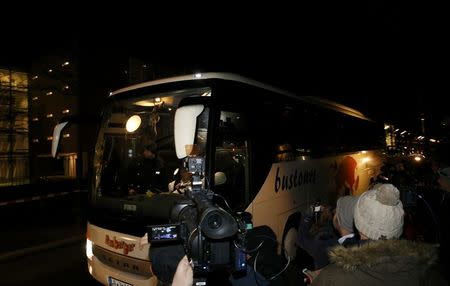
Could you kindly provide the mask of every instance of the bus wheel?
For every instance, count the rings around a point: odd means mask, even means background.
[[[283,245],[284,251],[282,248],[282,255],[287,259],[289,256],[291,261],[295,260],[295,259],[297,255],[297,247],[298,231],[297,226],[299,226],[293,223],[287,225],[284,233],[283,240]]]

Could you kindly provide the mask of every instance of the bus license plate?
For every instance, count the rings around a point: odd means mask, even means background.
[[[133,285],[122,281],[114,278],[112,277],[108,277],[108,281],[110,286],[133,286]]]

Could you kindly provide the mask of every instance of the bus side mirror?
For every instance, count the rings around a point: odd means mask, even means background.
[[[59,145],[61,134],[64,128],[66,128],[69,122],[70,121],[66,121],[58,124],[54,127],[52,141],[51,153],[53,158],[55,158],[57,155]]]
[[[176,152],[178,158],[180,159],[185,158],[188,154],[187,153],[186,146],[192,146],[194,142],[195,138],[197,118],[200,115],[204,108],[204,105],[200,104],[195,105],[189,105],[183,106],[177,109],[175,114],[174,131],[174,136]]]

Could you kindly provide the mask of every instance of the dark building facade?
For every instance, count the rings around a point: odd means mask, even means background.
[[[53,130],[56,124],[58,124],[62,118],[79,115],[79,90],[77,62],[72,58],[68,56],[46,56],[32,62],[30,77],[30,137],[31,181],[35,182],[43,178],[58,176],[76,178],[78,170],[77,161],[80,157],[79,150],[79,128],[75,125],[68,127],[61,135],[60,151],[57,159],[51,158],[51,145],[53,137]]]

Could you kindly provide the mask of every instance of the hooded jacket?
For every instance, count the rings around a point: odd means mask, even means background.
[[[375,285],[380,285],[384,286],[393,285],[405,285],[409,286],[418,285],[448,285],[442,277],[435,267],[437,256],[435,248],[433,246],[421,243],[404,240],[377,240],[346,248],[342,246],[337,246],[329,252],[331,264],[324,268],[313,282],[312,285],[324,285],[328,286],[333,285],[362,285],[366,286]]]

